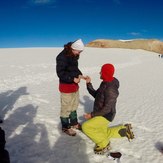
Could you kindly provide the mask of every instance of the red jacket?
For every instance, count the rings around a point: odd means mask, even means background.
[[[79,87],[78,84],[74,83],[70,84],[60,83],[59,86],[59,91],[63,93],[72,93],[78,91]]]

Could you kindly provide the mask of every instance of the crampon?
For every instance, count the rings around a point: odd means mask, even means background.
[[[110,144],[110,142],[106,147],[102,148],[96,145],[94,149],[94,153],[96,154],[103,155],[111,149]]]
[[[132,127],[131,124],[126,124],[124,125],[126,128],[126,137],[128,138],[129,142],[133,139],[134,139],[135,136],[134,135],[133,131],[131,131]]]

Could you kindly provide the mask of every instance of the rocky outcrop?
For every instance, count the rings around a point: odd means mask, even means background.
[[[136,49],[143,49],[149,51],[155,52],[161,54],[163,54],[163,42],[160,41],[155,39],[146,39],[130,40],[113,40],[97,39],[99,40],[95,40],[91,42],[86,45],[88,47],[92,47],[109,48],[119,48]]]

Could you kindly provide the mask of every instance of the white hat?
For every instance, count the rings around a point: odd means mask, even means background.
[[[80,50],[80,51],[84,50],[84,45],[81,39],[80,39],[76,40],[76,41],[72,43],[71,48],[75,50]]]

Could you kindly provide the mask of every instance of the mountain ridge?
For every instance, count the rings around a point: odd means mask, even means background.
[[[86,43],[86,47],[91,47],[108,48],[118,48],[135,49],[141,49],[154,52],[161,54],[163,54],[163,42],[162,42],[157,39],[143,39],[127,40],[119,40],[103,39],[99,39],[92,41],[87,44]]]

